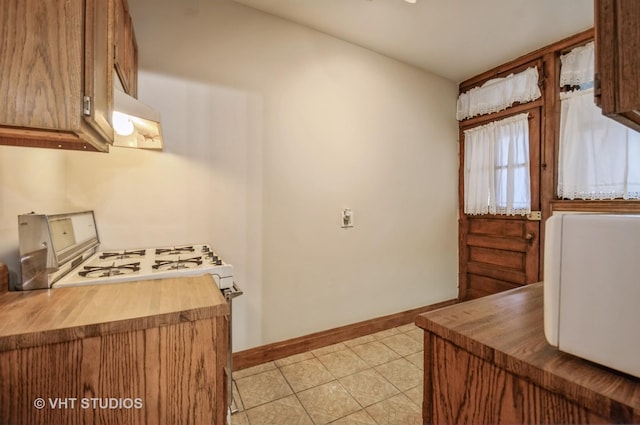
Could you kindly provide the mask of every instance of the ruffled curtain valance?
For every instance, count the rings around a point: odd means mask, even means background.
[[[538,71],[536,67],[531,67],[522,72],[504,77],[490,80],[481,86],[474,88],[459,96],[457,104],[457,119],[462,120],[476,116],[500,111],[512,106],[515,102],[524,103],[529,102],[537,99],[541,96],[541,92],[538,86]]]
[[[567,85],[577,86],[589,83],[594,80],[594,41],[587,44],[573,49],[568,53],[560,57],[562,63],[560,77],[560,87]]]

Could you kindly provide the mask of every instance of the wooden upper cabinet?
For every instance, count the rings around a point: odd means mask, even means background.
[[[595,32],[596,54],[596,90],[595,94],[596,102],[602,109],[603,114],[620,122],[640,132],[640,0],[595,0]]]
[[[133,97],[137,97],[137,61],[138,57],[137,46],[131,18],[128,11],[128,4],[127,0],[115,0],[115,13],[114,46],[115,50],[114,61],[115,69],[125,91]]]
[[[118,52],[118,73],[122,68],[127,91],[135,96],[137,89],[137,49],[126,0],[2,0],[0,11],[0,111],[0,144],[9,145],[71,149],[93,151],[107,151],[114,138],[111,122],[114,99],[113,89],[116,63],[114,56]],[[116,36],[116,16],[122,28],[122,34]]]

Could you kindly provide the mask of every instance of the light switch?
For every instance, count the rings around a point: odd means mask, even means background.
[[[350,208],[346,208],[342,211],[341,222],[341,227],[344,228],[350,228],[354,226],[353,221],[353,212]]]

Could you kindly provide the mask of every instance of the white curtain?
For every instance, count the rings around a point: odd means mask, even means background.
[[[601,111],[594,103],[592,89],[562,94],[559,159],[558,170],[558,194],[560,198],[592,200],[622,198],[627,199],[640,198],[640,134],[602,115]]]
[[[460,95],[457,102],[457,119],[461,120],[479,115],[487,114],[500,111],[512,106],[515,102],[524,103],[535,100],[541,96],[541,92],[538,86],[538,71],[536,67],[531,67],[517,74],[511,74],[506,77],[493,79],[488,81],[480,87],[476,87]]]
[[[464,210],[465,214],[492,214],[523,215],[531,212],[529,158],[528,114],[524,113],[464,131],[465,147]]]
[[[578,86],[593,82],[594,78],[594,41],[585,45],[575,48],[568,53],[560,57],[561,61],[560,86],[570,85],[571,86]]]

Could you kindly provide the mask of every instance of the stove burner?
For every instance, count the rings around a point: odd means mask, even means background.
[[[98,257],[101,259],[123,259],[133,257],[144,257],[147,251],[143,249],[141,250],[137,250],[129,251],[125,250],[122,252],[104,252]]]
[[[122,264],[116,266],[114,262],[111,266],[85,266],[83,271],[80,271],[78,274],[83,277],[107,277],[120,275],[134,273],[140,269],[140,262],[134,262],[136,263]]]
[[[200,256],[195,257],[184,259],[179,258],[176,260],[155,260],[155,264],[151,266],[155,270],[175,270],[187,268],[193,268],[197,266],[203,264]]]
[[[156,249],[155,251],[156,255],[167,254],[171,255],[180,254],[188,252],[194,252],[195,250],[193,246],[183,246],[183,247],[161,248]]]

